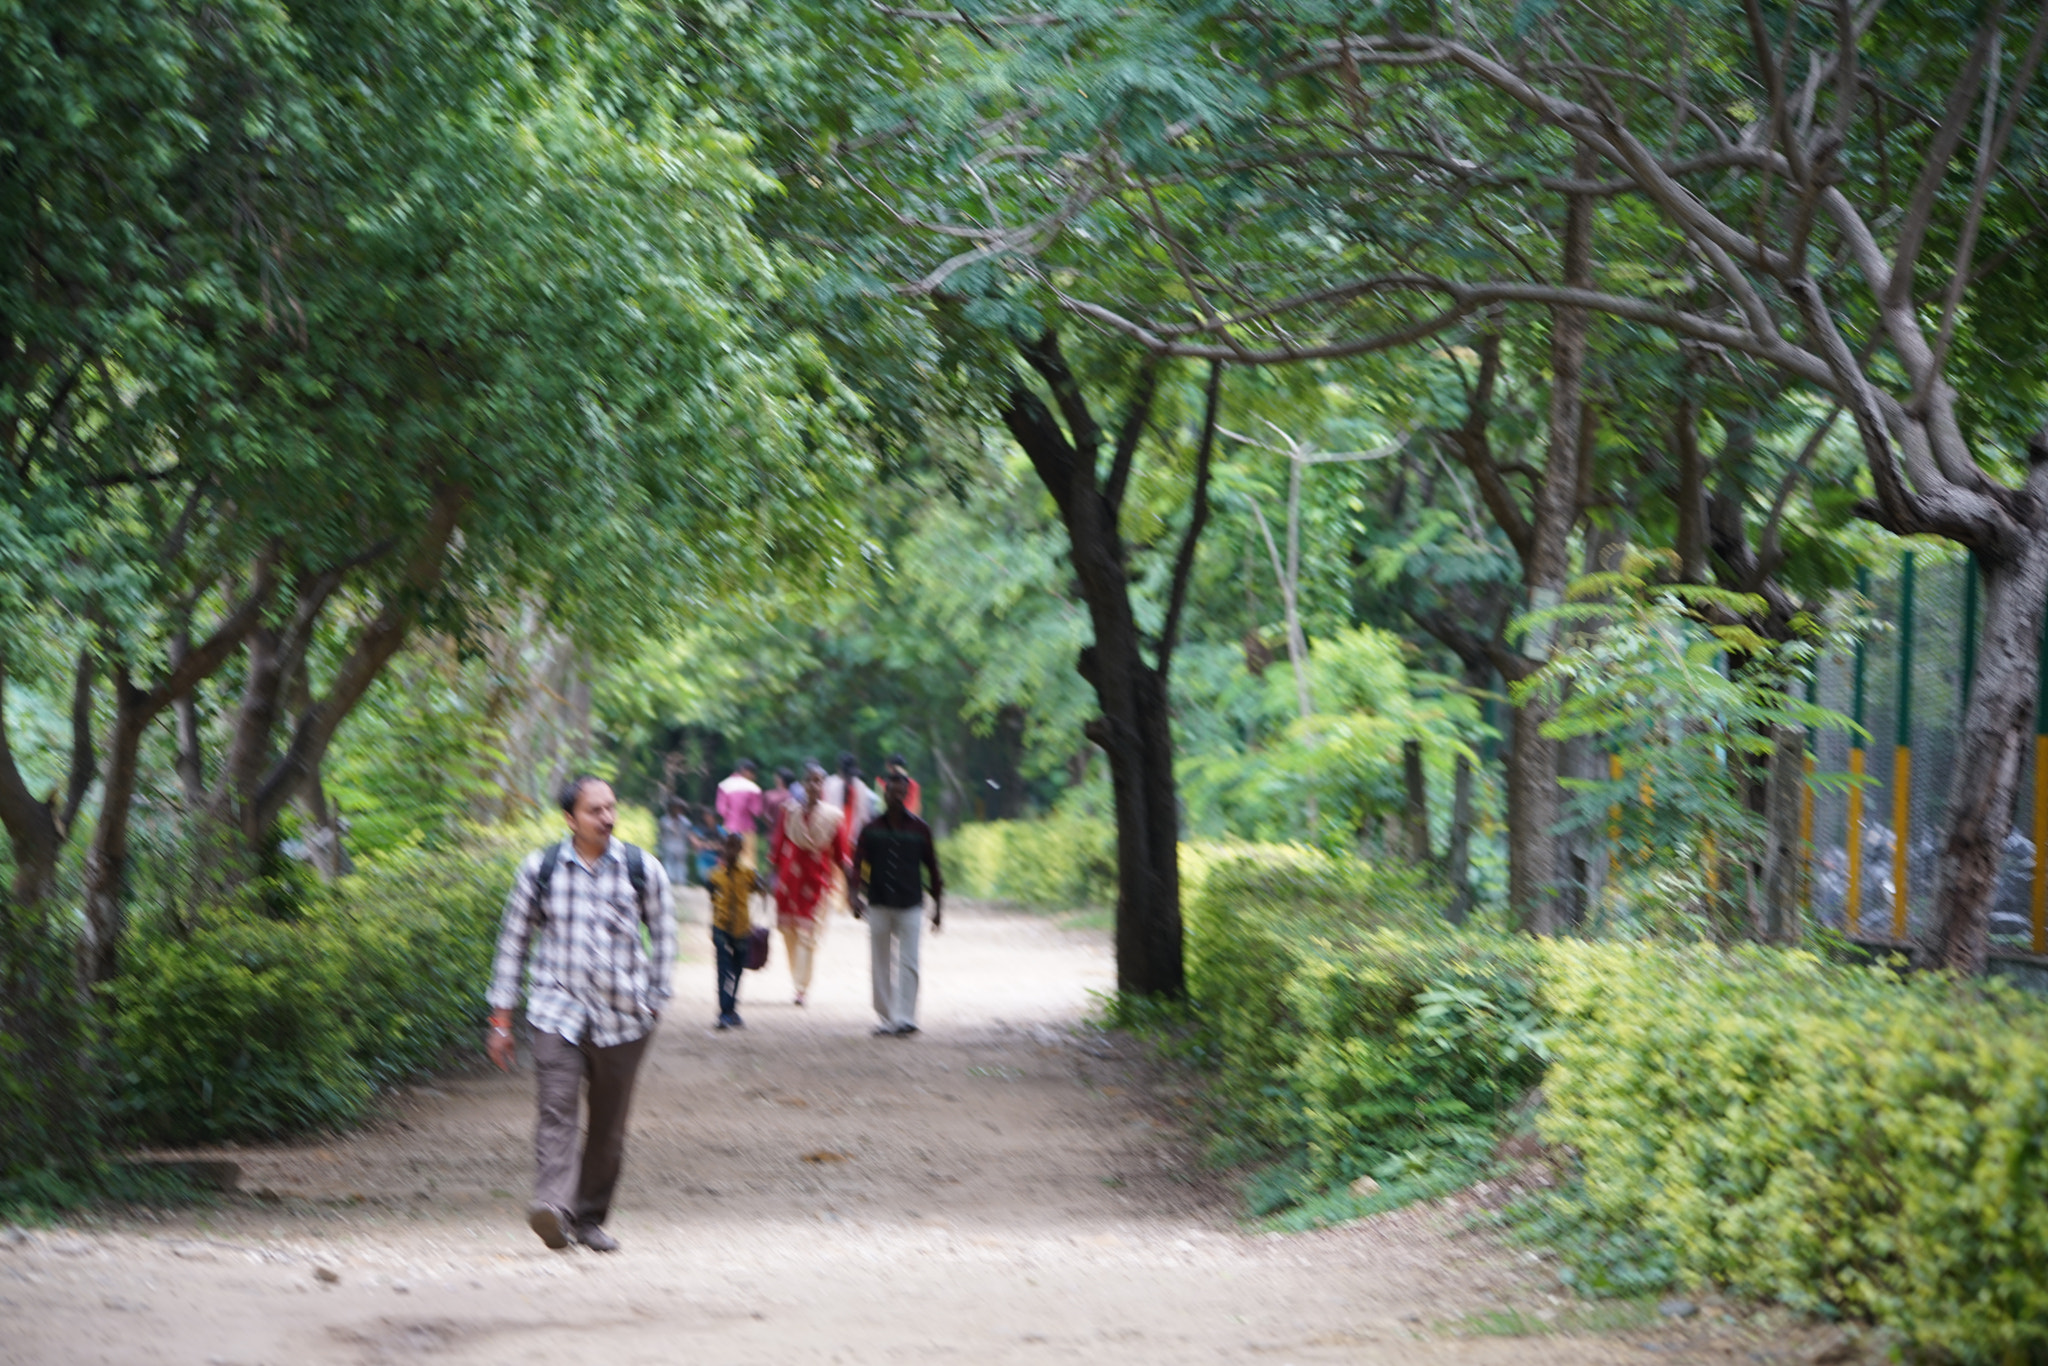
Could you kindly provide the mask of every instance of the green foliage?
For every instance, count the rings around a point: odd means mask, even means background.
[[[5,1203],[8,1182],[75,1178],[92,1167],[98,1138],[96,1119],[88,1103],[92,1078],[87,1064],[85,1020],[66,943],[42,917],[10,906],[0,891],[0,1203]]]
[[[1679,1269],[1667,1241],[1638,1227],[1613,1225],[1588,1203],[1582,1183],[1575,1181],[1562,1190],[1543,1192],[1510,1205],[1491,1219],[1515,1241],[1554,1251],[1561,1263],[1560,1279],[1583,1295],[1603,1298],[1636,1296],[1665,1289],[1675,1282]]]
[[[1771,641],[1743,622],[1763,612],[1762,600],[1700,585],[1659,582],[1667,557],[1631,553],[1619,569],[1577,579],[1565,604],[1522,617],[1519,628],[1528,636],[1556,640],[1547,664],[1512,689],[1517,701],[1542,701],[1555,710],[1543,733],[1559,740],[1591,738],[1620,764],[1607,779],[1564,779],[1575,823],[1610,834],[1629,879],[1680,881],[1717,922],[1733,923],[1744,887],[1733,871],[1761,859],[1767,828],[1747,799],[1752,763],[1771,755],[1780,732],[1818,726],[1854,728],[1849,720],[1794,696],[1812,668],[1820,626],[1802,618],[1800,636],[1788,642]]]
[[[1489,1156],[1500,1119],[1539,1078],[1547,1038],[1534,1003],[1536,952],[1531,944],[1476,931],[1454,931],[1440,922],[1442,895],[1419,870],[1384,868],[1299,850],[1223,859],[1208,870],[1188,908],[1188,973],[1195,1028],[1188,1050],[1210,1070],[1225,1152],[1278,1154],[1280,1160],[1247,1191],[1254,1214],[1294,1208],[1293,1223],[1325,1222],[1448,1191],[1470,1180]],[[1377,1192],[1354,1194],[1349,1184],[1364,1175],[1379,1183]]]
[[[182,930],[162,919],[137,932],[121,975],[105,987],[116,1082],[109,1104],[114,1125],[136,1139],[172,1143],[267,1137],[343,1126],[361,1117],[376,1088],[432,1067],[475,1038],[502,899],[515,867],[511,851],[473,848],[377,858],[333,889],[312,892],[297,919],[281,923],[243,905],[209,912],[198,926]]]
[[[959,828],[941,845],[940,856],[950,890],[965,896],[996,899],[1040,908],[1059,909],[1111,906],[1117,897],[1114,829],[1104,820],[1078,815],[1056,813],[1034,820],[971,823]]]
[[[1997,984],[1981,987],[1928,976],[1901,982],[1885,969],[1832,969],[1807,954],[1558,942],[1544,947],[1545,1000],[1559,1021],[1540,1131],[1581,1158],[1586,1202],[1606,1230],[1641,1228],[1667,1245],[1681,1274],[1800,1305],[1867,1316],[1967,1360],[2013,1360],[2048,1350],[2048,1007]]]

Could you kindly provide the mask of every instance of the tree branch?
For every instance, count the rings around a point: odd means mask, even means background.
[[[1156,669],[1163,679],[1168,674],[1191,579],[1197,543],[1209,517],[1209,487],[1215,435],[1218,429],[1222,364],[1221,360],[1211,360],[1206,387],[1203,424],[1197,451],[1196,476],[1189,523],[1175,560],[1168,605],[1156,656]]]
[[[1888,312],[1912,306],[1912,279],[1931,226],[1933,214],[1948,168],[1966,133],[1972,106],[2005,14],[2007,0],[1992,0],[1989,13],[1974,39],[1963,69],[1950,89],[1944,112],[1927,149],[1921,175],[1907,204],[1895,239],[1890,284],[1881,301]]]
[[[449,548],[471,494],[466,485],[444,484],[437,489],[433,507],[416,549],[378,615],[362,631],[326,693],[301,716],[289,746],[259,786],[245,820],[268,829],[308,775],[318,767],[336,731],[401,646],[418,615],[420,601],[442,578]]]
[[[1159,378],[1159,358],[1148,353],[1134,382],[1133,390],[1119,431],[1104,495],[1110,509],[1113,525],[1119,517],[1136,451],[1150,417]]]

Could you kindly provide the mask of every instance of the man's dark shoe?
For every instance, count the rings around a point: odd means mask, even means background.
[[[535,1205],[529,1212],[529,1226],[550,1249],[558,1250],[568,1247],[570,1240],[567,1230],[567,1221],[560,1211],[545,1205]]]
[[[577,1224],[575,1231],[576,1239],[585,1247],[595,1252],[606,1253],[619,1251],[620,1243],[598,1224]]]
[[[893,1032],[900,1037],[905,1037],[919,1033],[919,1027],[913,1023],[905,1023],[895,1027]]]

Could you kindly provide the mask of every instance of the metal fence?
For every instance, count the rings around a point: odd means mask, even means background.
[[[1814,734],[1810,764],[1817,773],[1863,773],[1870,781],[1857,792],[1814,791],[1810,806],[1811,901],[1818,920],[1860,939],[1898,941],[1918,937],[1932,919],[1937,841],[1941,833],[1974,653],[1979,605],[1973,564],[1967,557],[1939,558],[1908,552],[1890,574],[1862,576],[1859,587],[1872,615],[1890,628],[1871,632],[1856,649],[1822,659],[1815,682],[1815,701],[1861,723],[1867,734],[1861,738],[1839,729]],[[2048,736],[2042,715],[2023,772],[2015,828],[2007,840],[1991,914],[1994,943],[2048,954],[2048,865],[2036,861],[2037,844],[2048,844],[2048,771],[2039,760]]]

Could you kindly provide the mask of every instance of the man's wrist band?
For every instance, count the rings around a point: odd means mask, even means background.
[[[509,1036],[511,1031],[507,1026],[493,1024],[489,1027],[493,1033],[500,1035]]]

